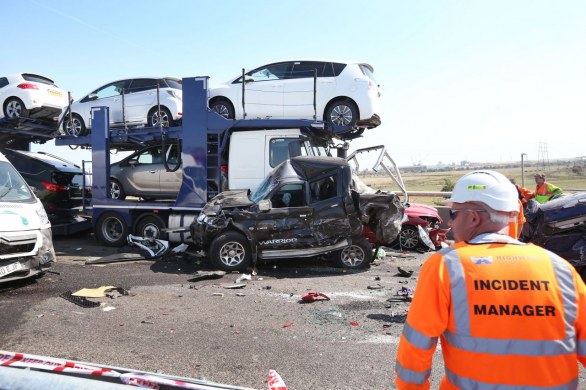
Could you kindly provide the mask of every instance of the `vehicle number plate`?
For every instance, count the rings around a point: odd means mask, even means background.
[[[21,263],[20,262],[16,262],[14,263],[0,267],[0,277],[2,277],[14,272],[22,269],[23,267]]]
[[[58,91],[52,90],[48,90],[48,93],[54,96],[62,97],[62,93]]]

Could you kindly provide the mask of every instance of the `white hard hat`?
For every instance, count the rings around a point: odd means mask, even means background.
[[[518,195],[516,188],[505,176],[498,172],[489,170],[483,170],[479,171],[474,171],[465,175],[458,180],[455,185],[450,198],[441,203],[450,205],[453,203],[480,202],[485,204],[494,210],[500,211],[511,212],[519,210]]]

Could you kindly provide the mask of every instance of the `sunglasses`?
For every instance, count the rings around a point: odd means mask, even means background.
[[[458,212],[465,211],[472,211],[483,212],[487,212],[487,210],[481,209],[459,209],[455,210],[450,210],[449,212],[449,216],[451,220],[454,220],[456,217]]]

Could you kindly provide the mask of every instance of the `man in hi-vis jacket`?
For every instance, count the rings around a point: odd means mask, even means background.
[[[519,210],[517,191],[507,178],[495,171],[474,171],[457,180],[451,198],[444,202],[450,206],[451,227],[456,243],[432,255],[422,267],[416,289],[401,337],[396,362],[396,384],[399,389],[428,389],[433,356],[439,337],[445,366],[445,373],[439,389],[578,389],[579,363],[586,366],[586,287],[574,268],[562,258],[538,246],[522,243],[507,235],[509,222]]]

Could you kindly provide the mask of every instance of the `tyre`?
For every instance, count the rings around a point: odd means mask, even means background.
[[[346,248],[332,253],[332,261],[338,266],[351,269],[358,269],[366,267],[369,265],[372,259],[373,251],[372,246],[364,237],[354,237],[352,240],[352,244]]]
[[[228,100],[224,99],[217,99],[212,103],[210,107],[211,111],[215,112],[227,119],[235,119],[235,111],[233,106]]]
[[[331,123],[332,125],[346,128],[350,129],[354,127],[358,120],[358,110],[355,103],[349,100],[341,100],[330,104],[326,110],[324,117],[324,121]]]
[[[23,102],[19,98],[14,97],[7,99],[4,105],[4,116],[8,118],[13,118],[28,117],[28,111],[25,106]]]
[[[418,231],[414,226],[404,225],[399,235],[399,240],[400,244],[403,249],[413,250],[417,248],[421,244]]]
[[[123,245],[127,242],[127,237],[130,232],[128,227],[123,217],[118,212],[106,212],[99,218],[95,228],[95,233],[98,240],[103,245],[111,247],[119,247]]]
[[[112,199],[123,200],[125,199],[126,195],[124,190],[122,186],[117,180],[111,178],[110,183],[110,196]]]
[[[148,126],[151,127],[157,127],[161,125],[164,127],[169,127],[173,121],[173,118],[170,111],[165,107],[160,107],[160,119],[159,116],[159,112],[156,106],[150,110],[147,118]]]
[[[83,120],[79,115],[73,114],[70,121],[69,116],[66,116],[63,123],[63,128],[65,135],[80,136],[87,135],[88,132]]]
[[[217,236],[211,243],[209,253],[210,258],[213,265],[225,271],[241,271],[246,269],[249,265],[251,261],[251,252],[248,241],[244,235],[233,231],[228,231]]]
[[[165,222],[158,216],[153,214],[149,214],[139,219],[135,229],[136,235],[143,237],[159,239],[163,240],[167,240],[167,234],[162,231],[166,228]]]

